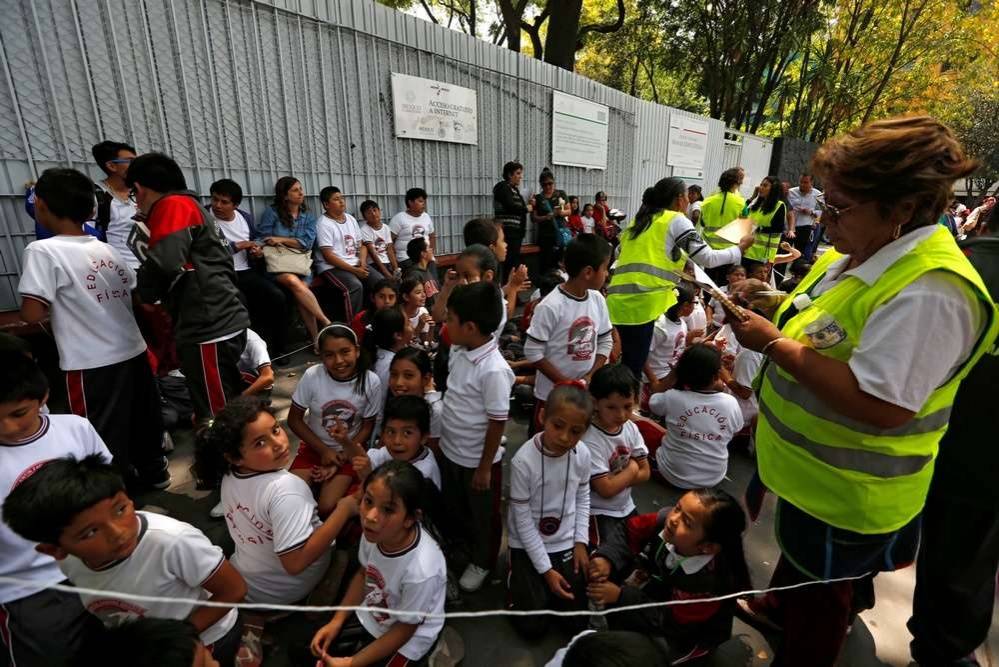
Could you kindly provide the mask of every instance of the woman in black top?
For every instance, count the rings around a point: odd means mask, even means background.
[[[514,160],[505,164],[503,170],[503,180],[497,183],[493,189],[495,217],[502,221],[507,248],[507,255],[504,265],[504,275],[510,275],[511,271],[520,265],[521,247],[526,231],[526,218],[532,207],[524,201],[519,189],[523,175],[523,166]]]

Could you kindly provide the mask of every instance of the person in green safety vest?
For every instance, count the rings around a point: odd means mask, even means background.
[[[700,209],[700,221],[703,238],[712,248],[719,249],[731,248],[731,243],[717,235],[718,230],[741,215],[746,205],[746,201],[739,192],[745,175],[744,170],[740,167],[733,167],[722,172],[718,182],[719,190],[703,200]]]
[[[781,238],[786,226],[787,210],[780,181],[776,177],[768,176],[761,181],[756,199],[749,205],[748,217],[754,222],[754,244],[743,254],[743,263],[750,261],[766,264],[772,264],[777,254]]]
[[[676,301],[673,273],[682,272],[688,258],[699,265],[708,268],[738,263],[744,250],[753,243],[753,235],[746,235],[737,246],[730,245],[724,250],[713,249],[704,241],[684,214],[688,204],[686,184],[681,178],[671,177],[662,179],[644,192],[641,207],[634,219],[620,234],[620,250],[607,293],[607,303],[611,321],[618,333],[622,348],[621,362],[634,372],[635,378],[641,378],[652,340],[655,321]]]
[[[941,438],[946,431],[958,385],[983,354],[992,349],[999,327],[996,308],[981,278],[946,229],[935,223],[949,200],[953,183],[976,170],[949,128],[929,116],[879,120],[825,143],[813,158],[813,170],[826,186],[822,217],[834,249],[825,252],[777,310],[772,321],[750,312],[746,321],[730,323],[741,345],[767,356],[756,379],[760,410],[755,436],[760,480],[778,496],[775,531],[782,553],[771,580],[772,587],[853,577],[859,579],[823,583],[764,596],[740,605],[750,618],[782,627],[784,634],[773,664],[833,667],[846,636],[856,585],[862,584],[872,596],[871,575],[913,562],[919,541],[920,515],[926,499]]]

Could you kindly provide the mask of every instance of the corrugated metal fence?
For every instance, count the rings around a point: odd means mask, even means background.
[[[16,307],[16,283],[22,249],[33,237],[31,222],[23,212],[22,185],[49,166],[70,165],[100,177],[89,148],[102,139],[125,140],[142,152],[159,149],[172,155],[186,171],[189,186],[205,195],[212,180],[226,176],[243,184],[248,206],[258,215],[272,195],[274,182],[285,173],[297,176],[313,197],[324,185],[339,185],[353,211],[363,198],[376,198],[388,216],[402,208],[405,189],[422,185],[431,195],[428,208],[439,228],[438,243],[444,253],[460,248],[462,223],[472,216],[491,212],[491,192],[504,162],[515,158],[525,165],[529,184],[551,159],[551,90],[559,90],[610,106],[608,170],[554,167],[558,186],[589,201],[597,190],[606,190],[612,205],[634,213],[644,188],[670,173],[665,156],[669,113],[686,113],[642,101],[579,76],[364,0],[62,0],[56,1],[0,0],[0,67],[0,310]],[[394,137],[389,73],[398,72],[472,88],[478,92],[479,137],[477,147]],[[711,119],[704,180],[711,185],[724,166],[724,124]]]

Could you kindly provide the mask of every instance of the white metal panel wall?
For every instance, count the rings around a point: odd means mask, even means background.
[[[387,216],[402,208],[405,189],[419,185],[430,192],[429,210],[438,225],[439,246],[444,253],[460,248],[461,227],[468,218],[492,212],[491,191],[505,161],[515,159],[525,164],[527,182],[535,187],[541,167],[551,164],[551,90],[556,89],[610,106],[608,169],[603,171],[554,166],[558,186],[589,201],[597,190],[606,190],[612,205],[634,214],[644,188],[664,176],[669,109],[633,98],[580,76],[364,0],[81,0],[54,2],[4,1],[0,30],[0,310],[14,308],[21,251],[35,235],[22,203],[23,184],[50,166],[71,165],[99,178],[89,147],[104,139],[125,140],[141,151],[160,150],[171,154],[184,168],[190,187],[205,195],[212,180],[228,176],[243,184],[247,206],[258,214],[269,201],[276,178],[289,173],[301,179],[315,209],[319,188],[332,184],[343,188],[354,211],[365,197],[376,198]],[[389,74],[394,71],[465,86],[479,92],[479,144],[471,146],[394,138]],[[711,119],[706,174],[710,186],[721,169],[724,125]]]

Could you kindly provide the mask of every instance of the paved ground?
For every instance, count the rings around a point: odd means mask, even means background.
[[[905,626],[910,610],[914,570],[909,569],[876,578],[877,606],[862,614],[854,626],[839,664],[845,667],[906,666],[910,664],[908,645],[910,638]],[[529,644],[519,638],[505,618],[490,619],[459,619],[451,624],[463,638],[466,655],[464,663],[524,667],[541,666],[569,639],[567,634],[555,631],[540,642]],[[210,519],[207,513],[217,500],[217,495],[195,489],[189,473],[193,448],[189,430],[175,433],[176,450],[171,457],[172,486],[166,491],[146,495],[141,498],[150,510],[161,511],[198,526],[214,541],[231,552],[232,545],[223,522]],[[773,653],[768,643],[758,632],[737,620],[733,638],[719,649],[706,664],[719,667],[768,665]],[[746,551],[754,583],[759,587],[765,586],[777,558],[778,551],[772,535],[773,501],[771,497],[757,524],[750,527],[745,537]],[[279,646],[272,650],[265,665],[277,667],[295,664],[288,656],[284,646],[308,641],[308,623],[293,617],[276,627]],[[273,397],[283,419],[292,391],[306,365],[315,362],[316,357],[300,352],[287,367],[277,369],[277,380]],[[663,487],[651,482],[633,491],[640,511],[651,511],[673,502],[677,496]],[[752,473],[754,462],[744,455],[733,455],[724,488],[739,497]],[[465,601],[461,609],[474,610],[503,607],[504,587],[498,577],[486,589]],[[507,461],[525,439],[527,415],[515,415],[506,432],[509,441]],[[978,652],[980,664],[999,667],[999,662],[993,658],[999,648],[998,626],[994,623],[988,644]]]

